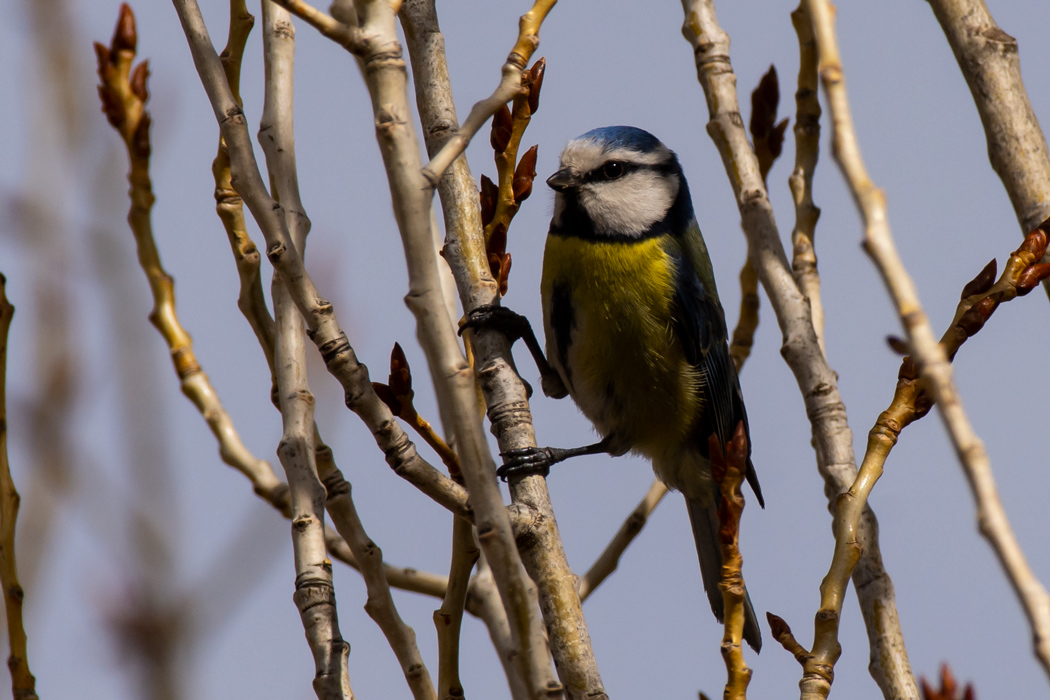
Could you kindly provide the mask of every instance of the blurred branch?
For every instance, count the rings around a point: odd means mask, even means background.
[[[604,580],[615,571],[623,554],[647,523],[649,517],[669,490],[659,479],[654,479],[646,494],[636,507],[628,516],[605,549],[580,580],[579,593],[581,601],[585,601]]]
[[[181,325],[175,312],[174,281],[162,267],[152,230],[151,211],[154,200],[149,173],[150,143],[149,135],[150,117],[146,111],[148,66],[144,61],[132,70],[137,39],[132,11],[124,3],[110,48],[95,42],[101,83],[99,92],[108,121],[120,134],[126,144],[130,165],[129,175],[131,204],[128,221],[134,235],[140,264],[148,279],[154,302],[150,320],[167,342],[182,391],[197,407],[218,440],[223,461],[237,469],[250,479],[256,492],[268,500],[280,501],[284,487],[267,462],[255,458],[244,445],[209,380],[195,358],[190,337]]]
[[[892,297],[908,336],[913,361],[929,387],[930,394],[940,406],[940,411],[977,501],[979,526],[983,535],[989,540],[1021,601],[1032,627],[1036,655],[1050,675],[1050,597],[1029,568],[1002,507],[983,445],[974,434],[955,388],[948,350],[935,338],[912,281],[897,253],[888,222],[884,194],[871,182],[863,162],[851,117],[830,6],[822,0],[806,0],[812,19],[820,56],[820,74],[832,113],[834,151],[836,159],[852,191],[865,226],[864,247],[875,263]],[[837,642],[826,641],[819,617],[814,647],[815,663],[832,662],[839,652]],[[865,499],[881,469],[862,469],[856,488],[851,489],[861,500]],[[1019,250],[1029,252],[1023,267],[1032,266],[1046,251],[1046,236],[1041,233],[1033,237],[1042,239],[1038,245],[1028,243]],[[1026,279],[1033,284],[1050,270],[1049,265],[1034,267]],[[815,692],[827,693],[816,688],[830,682],[830,678],[813,678]],[[983,323],[978,305],[973,333]],[[814,675],[826,676],[825,672],[813,668]],[[836,529],[837,540],[848,539]],[[844,554],[839,558],[847,560],[853,555]],[[963,340],[970,329],[963,327]],[[848,510],[841,504],[838,513]]]
[[[729,60],[729,38],[718,24],[712,0],[683,0],[684,17],[683,34],[693,47],[698,76],[707,101],[710,120],[706,128],[718,149],[736,198],[751,257],[778,320],[783,339],[781,352],[792,371],[801,391],[812,428],[812,440],[830,509],[839,493],[846,491],[855,479],[857,471],[850,430],[835,373],[828,364],[816,335],[809,303],[796,284],[781,242],[756,157],[747,140],[739,110],[734,77]],[[907,661],[891,582],[882,565],[875,515],[866,507],[858,535],[864,553],[852,577],[867,627],[871,651],[869,669],[887,698],[918,697]]]
[[[991,165],[1004,185],[1023,233],[1029,232],[1050,216],[1050,152],[1022,81],[1017,41],[996,24],[983,0],[931,0],[930,5],[945,34],[972,94],[985,131]],[[1044,287],[1050,295],[1050,284],[1045,283]]]
[[[721,651],[727,670],[728,678],[723,696],[724,700],[745,700],[746,692],[752,673],[744,661],[741,643],[745,618],[745,585],[742,573],[742,559],[739,548],[739,526],[744,503],[741,487],[747,466],[749,448],[743,422],[740,420],[723,456],[718,437],[713,435],[709,438],[712,478],[719,487],[721,497],[718,509],[719,523],[719,537],[722,561],[719,586],[724,602],[724,632]]]
[[[14,311],[6,296],[6,279],[0,273],[0,583],[3,587],[9,647],[8,665],[11,675],[13,700],[36,700],[35,679],[30,670],[27,653],[27,639],[23,621],[23,608],[24,592],[18,580],[15,546],[15,534],[20,498],[11,476],[7,450],[6,379],[8,335]]]

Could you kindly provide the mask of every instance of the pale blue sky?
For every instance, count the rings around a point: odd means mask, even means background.
[[[125,603],[129,573],[127,503],[151,465],[160,470],[157,502],[145,505],[173,547],[172,595],[196,594],[206,605],[190,622],[202,639],[183,663],[185,697],[311,698],[312,662],[292,600],[293,574],[287,524],[255,497],[244,479],[219,461],[211,434],[179,391],[162,342],[145,321],[151,303],[125,226],[124,165],[105,165],[117,141],[95,107],[92,40],[109,41],[118,3],[83,0],[71,4],[87,145],[52,173],[47,205],[67,225],[65,282],[74,316],[80,390],[72,420],[78,478],[85,487],[64,512],[26,602],[31,661],[41,697],[136,698],[101,621]],[[1002,264],[1021,239],[1007,196],[987,162],[985,140],[969,92],[928,4],[892,1],[842,4],[838,16],[844,67],[861,146],[874,182],[886,190],[894,234],[938,334],[952,315],[960,288],[994,256]],[[976,531],[973,501],[936,414],[906,430],[872,496],[914,672],[931,677],[948,660],[962,680],[974,680],[979,698],[1045,695],[1047,680],[1031,656],[1027,623],[989,548]],[[707,115],[677,3],[565,2],[548,17],[539,52],[548,62],[541,107],[523,141],[540,144],[537,172],[547,178],[565,141],[593,127],[630,123],[653,132],[680,155],[730,318],[740,300],[736,276],[746,250],[730,188],[705,127]],[[400,340],[416,370],[420,409],[437,420],[411,315],[400,300],[408,287],[364,87],[353,58],[305,26],[298,26],[296,119],[302,198],[314,225],[306,261],[374,378],[382,381],[391,344]],[[156,236],[196,350],[251,450],[271,462],[281,432],[261,354],[235,306],[237,280],[226,240],[213,211],[211,175],[217,130],[170,3],[137,3],[141,56],[151,59]],[[724,680],[719,628],[709,613],[682,500],[675,494],[662,504],[617,571],[584,606],[605,686],[612,698],[719,696]],[[756,465],[768,507],[745,510],[742,540],[746,580],[757,610],[779,613],[808,645],[820,584],[831,558],[830,523],[797,385],[779,354],[780,335],[765,299],[754,352],[742,375]],[[1050,581],[1045,494],[1050,492],[1043,393],[1050,311],[1043,291],[1004,306],[960,354],[956,367],[962,400],[987,447],[1010,518],[1038,576]],[[831,158],[826,120],[813,198],[824,211],[817,233],[830,363],[837,372],[859,452],[874,419],[890,400],[899,362],[883,340],[901,330],[874,268],[861,250],[859,217]],[[30,123],[48,124],[24,4],[2,0],[0,118],[0,264],[18,312],[11,336],[9,407],[14,477],[22,488],[34,464],[24,442],[26,398],[38,391],[33,369],[34,278],[53,276],[12,233],[11,206],[44,143],[33,144]],[[362,424],[341,405],[339,389],[323,371],[315,371],[319,422],[353,488],[365,526],[391,563],[446,572],[451,516],[392,474]],[[642,459],[591,457],[555,469],[549,484],[570,563],[582,573],[652,481]],[[462,0],[439,7],[460,115],[492,90],[526,4]],[[781,114],[792,117],[798,50],[786,3],[719,3],[747,120],[750,90],[772,62],[782,80]],[[393,655],[364,610],[364,586],[356,573],[340,565],[335,572],[342,631],[351,644],[351,682],[361,699],[409,697]],[[514,264],[506,304],[538,321],[538,279],[552,193],[538,185],[509,232]],[[1050,9],[1041,4],[992,0],[989,7],[1002,27],[1018,39],[1026,84],[1038,116],[1050,120],[1050,50],[1044,40]],[[866,670],[869,651],[853,590],[845,606],[833,696],[866,700],[881,697]],[[505,685],[482,624],[465,622],[463,672],[468,698],[506,698]],[[763,654],[746,656],[754,671],[751,697],[792,696],[801,668],[764,630]],[[570,402],[536,397],[532,405],[540,444],[571,446],[591,441],[592,431]],[[432,599],[400,592],[395,597],[436,677]],[[789,130],[784,155],[770,174],[771,197],[785,239],[794,217],[786,181],[795,153]],[[253,133],[262,110],[259,30],[250,39],[242,90]],[[485,135],[468,152],[474,177],[495,173]],[[149,379],[129,392],[152,399],[129,416],[121,388],[136,371]],[[204,5],[213,40],[225,42],[224,2]],[[537,372],[519,349],[519,367],[535,387]],[[145,426],[146,440],[128,440],[130,424]],[[121,349],[109,338],[128,327]]]

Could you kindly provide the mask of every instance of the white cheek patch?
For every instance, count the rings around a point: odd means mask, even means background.
[[[676,179],[650,170],[638,170],[616,180],[589,183],[580,188],[579,201],[593,223],[597,233],[640,236],[654,224],[663,219],[678,194],[678,183]],[[556,203],[555,216],[560,213]]]

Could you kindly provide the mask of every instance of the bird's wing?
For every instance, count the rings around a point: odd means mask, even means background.
[[[762,506],[764,502],[750,456],[750,440],[747,416],[737,373],[728,348],[728,334],[723,310],[717,296],[704,244],[698,229],[689,232],[699,240],[697,250],[689,250],[677,240],[668,246],[668,252],[676,269],[676,277],[672,313],[674,331],[682,344],[687,360],[701,371],[704,379],[705,403],[698,432],[701,454],[707,454],[707,438],[714,433],[723,447],[728,444],[738,423],[743,420],[745,433],[748,437],[748,464],[746,477]]]

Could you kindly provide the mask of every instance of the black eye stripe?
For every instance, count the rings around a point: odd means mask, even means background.
[[[662,163],[652,164],[618,160],[616,161],[608,161],[585,174],[581,181],[585,183],[607,181],[611,179],[619,179],[634,172],[643,171],[650,171],[666,175],[675,172],[672,163]],[[608,162],[619,162],[623,169],[623,173],[615,178],[611,178],[606,174],[605,169]]]

